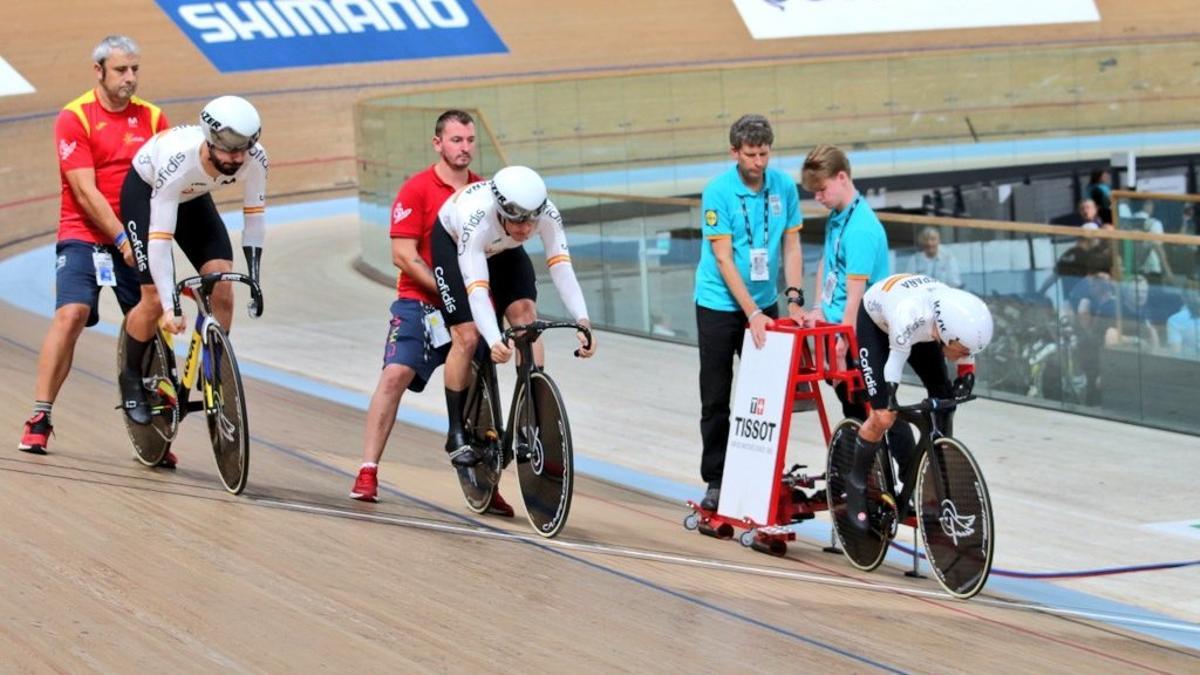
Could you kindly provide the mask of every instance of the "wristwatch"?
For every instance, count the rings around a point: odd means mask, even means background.
[[[803,307],[805,303],[805,298],[803,289],[796,287],[787,287],[784,292],[788,303]],[[791,295],[794,290],[795,294]]]

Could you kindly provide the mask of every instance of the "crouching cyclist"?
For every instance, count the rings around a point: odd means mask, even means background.
[[[536,280],[530,259],[522,245],[536,233],[542,238],[549,272],[564,305],[575,321],[590,328],[585,301],[571,264],[560,212],[548,198],[545,183],[534,170],[521,166],[508,166],[497,172],[492,180],[473,183],[451,197],[439,212],[439,223],[432,235],[434,273],[452,334],[451,350],[446,359],[444,375],[449,426],[446,449],[454,466],[466,467],[477,464],[482,458],[468,442],[461,423],[471,361],[481,335],[495,362],[506,363],[514,352],[502,338],[498,317],[506,317],[511,325],[527,324],[536,320]],[[580,357],[592,357],[596,348],[594,338],[590,348],[584,348],[585,338],[580,334]],[[541,364],[540,344],[535,344],[535,359]]]
[[[136,424],[149,424],[151,415],[140,373],[143,356],[154,335],[160,318],[162,328],[176,335],[185,331],[184,319],[177,311],[173,298],[175,281],[172,244],[175,240],[200,275],[233,271],[233,256],[230,238],[210,193],[223,185],[241,185],[243,193],[244,229],[241,242],[250,276],[258,281],[265,228],[264,215],[268,163],[265,150],[258,142],[262,125],[256,108],[243,98],[223,95],[207,104],[200,113],[200,125],[178,126],[155,135],[139,150],[121,191],[121,207],[141,282],[141,301],[128,313],[126,360],[118,377],[125,414]],[[230,282],[220,282],[213,290],[211,301],[215,317],[227,331],[232,321],[233,290]],[[173,469],[174,457],[169,456],[165,466]],[[254,307],[257,316],[263,308]]]
[[[896,421],[896,393],[906,361],[912,366],[931,398],[967,397],[974,387],[974,357],[989,344],[993,333],[993,320],[989,309],[983,301],[971,293],[953,288],[924,275],[898,274],[879,281],[866,291],[857,316],[856,331],[859,348],[858,357],[871,410],[856,439],[851,474],[847,477],[846,498],[848,519],[857,529],[866,530],[869,525],[867,511],[867,477],[884,434]],[[912,457],[896,456],[902,475],[906,475]],[[957,378],[951,384],[946,363],[947,358],[957,364]],[[948,418],[942,431],[949,433]]]

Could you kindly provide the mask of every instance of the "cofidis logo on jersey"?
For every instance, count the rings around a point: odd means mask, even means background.
[[[155,0],[200,50],[222,72],[497,53],[508,50],[472,0],[241,0],[225,2],[197,2],[185,0]]]

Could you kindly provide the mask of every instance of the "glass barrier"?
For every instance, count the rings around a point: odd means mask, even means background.
[[[1088,134],[1127,129],[1166,129],[1194,123],[1154,91],[1200,95],[1200,82],[1154,64],[1200,62],[1199,43],[902,57],[880,61],[811,63],[480,86],[405,94],[361,101],[356,108],[364,261],[391,276],[389,211],[400,183],[435,159],[430,143],[435,117],[447,107],[464,108],[476,116],[479,148],[473,169],[487,176],[506,163],[526,163],[541,170],[568,225],[573,262],[596,326],[693,344],[696,338],[692,284],[701,246],[699,201],[677,195],[695,195],[729,163],[724,141],[730,122],[750,105],[771,118],[777,136],[771,165],[796,176],[803,153],[817,143],[834,142],[861,152],[879,151],[855,170],[890,172],[902,162],[928,171],[975,167],[984,149],[1005,159],[1041,157],[1051,140],[1073,160],[1106,156],[1111,148],[1091,147]],[[986,298],[997,322],[994,344],[980,357],[980,392],[989,396],[1200,433],[1200,419],[1185,410],[1200,372],[1200,299],[1194,198],[1113,192],[1116,229],[1093,230],[1023,223],[880,214],[890,237],[892,269],[931,274]],[[807,217],[804,232],[805,288],[812,300],[825,217]],[[548,316],[564,313],[535,240],[526,246],[539,272],[539,307]]]

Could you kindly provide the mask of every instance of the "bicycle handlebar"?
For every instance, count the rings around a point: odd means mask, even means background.
[[[176,284],[173,299],[174,312],[176,316],[181,316],[182,312],[179,299],[181,294],[187,294],[200,305],[201,299],[196,297],[197,290],[200,297],[207,298],[217,283],[226,281],[243,283],[250,287],[251,300],[247,307],[249,314],[252,318],[262,317],[263,309],[263,301],[261,288],[258,282],[248,275],[234,272],[217,272],[204,275],[193,276],[182,280]]]
[[[590,349],[592,344],[592,336],[589,328],[578,323],[562,321],[543,321],[539,320],[525,325],[511,326],[502,332],[502,340],[516,340],[532,342],[537,340],[540,335],[548,329],[561,328],[573,328],[578,332],[583,333],[585,337],[585,343],[582,349]],[[581,350],[577,349],[573,352],[576,357],[580,356]]]
[[[889,410],[899,413],[918,414],[923,414],[936,411],[952,411],[956,409],[958,405],[973,400],[978,397],[972,394],[959,398],[928,398],[912,405],[889,407]]]

